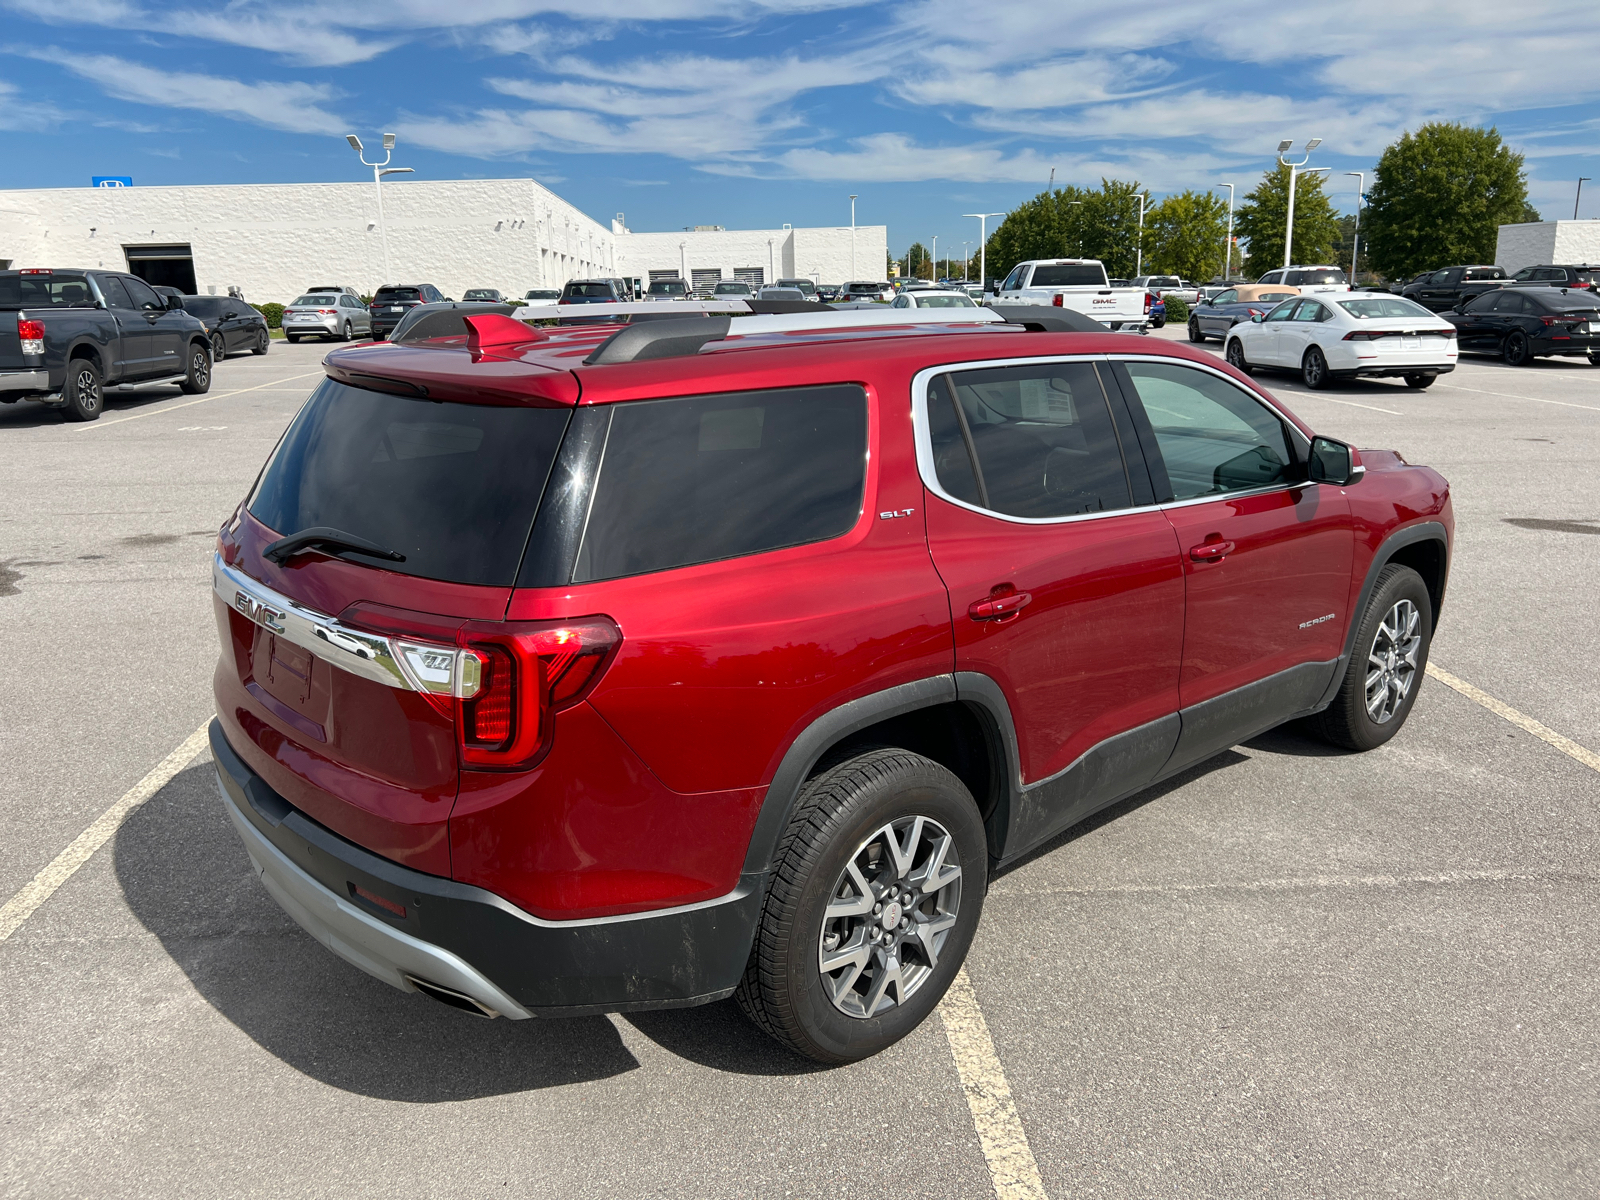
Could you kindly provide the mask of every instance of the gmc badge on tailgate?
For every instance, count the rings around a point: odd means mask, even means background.
[[[286,617],[286,613],[254,598],[241,590],[236,592],[234,607],[251,621],[276,633],[284,632],[283,622]]]

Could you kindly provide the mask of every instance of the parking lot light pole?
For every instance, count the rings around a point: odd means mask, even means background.
[[[975,217],[980,219],[980,286],[987,287],[986,266],[986,221],[988,217],[1005,215],[998,212],[991,213],[961,214],[965,217]]]
[[[856,248],[856,220],[855,203],[858,197],[855,193],[849,196],[851,204],[851,279],[855,280],[857,273]]]
[[[1345,175],[1354,176],[1358,179],[1358,199],[1355,217],[1355,227],[1353,236],[1351,286],[1355,287],[1357,272],[1359,249],[1359,235],[1361,206],[1365,198],[1364,193],[1364,172],[1346,172]]]
[[[380,163],[368,163],[364,156],[364,148],[359,138],[354,134],[347,135],[347,141],[357,152],[363,165],[373,167],[375,189],[377,196],[378,220],[384,260],[384,282],[391,282],[389,252],[381,189],[381,178],[386,175],[398,173],[415,173],[413,168],[388,168],[397,135],[385,132],[382,136],[385,158]]]
[[[1227,187],[1230,193],[1228,209],[1227,231],[1224,244],[1225,252],[1224,269],[1222,275],[1222,282],[1224,286],[1228,281],[1231,263],[1231,250],[1233,219],[1235,185],[1230,183],[1215,185],[1215,187]]]
[[[1278,161],[1290,169],[1286,223],[1286,235],[1284,267],[1291,266],[1296,173],[1308,162],[1312,152],[1320,145],[1322,138],[1312,138],[1306,144],[1304,158],[1297,163],[1290,163],[1283,155],[1292,147],[1292,139],[1285,139],[1280,142],[1278,149]]]
[[[1143,222],[1145,213],[1146,195],[1142,191],[1138,194],[1139,206],[1138,231],[1136,249],[1136,267],[1135,276],[1142,275],[1142,236]]]
[[[963,283],[968,282],[968,277],[969,251],[970,241],[963,241]]]
[[[937,282],[937,235],[933,235],[932,240],[932,260],[930,279],[931,282]]]
[[[1590,181],[1593,177],[1579,177],[1577,184],[1577,191],[1575,196],[1574,213],[1574,220],[1578,219],[1579,202],[1581,199],[1581,191],[1582,183],[1586,181]]]

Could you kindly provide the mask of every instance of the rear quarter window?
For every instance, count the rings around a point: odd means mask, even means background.
[[[513,582],[548,474],[569,419],[570,409],[440,403],[355,388],[330,379],[320,385],[295,419],[267,465],[247,507],[253,516],[282,536],[317,526],[331,526],[407,556],[401,564],[348,553],[346,558],[400,573],[459,583],[508,586]]]
[[[867,449],[866,396],[857,385],[839,385],[615,404],[595,487],[595,495],[573,573],[573,582],[609,579],[753,554],[838,537],[853,528],[861,512]]]

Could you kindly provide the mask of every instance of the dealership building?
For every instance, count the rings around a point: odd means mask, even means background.
[[[367,295],[383,283],[428,283],[457,298],[469,287],[491,287],[513,296],[587,277],[687,278],[698,284],[738,278],[761,284],[797,275],[829,283],[882,276],[886,255],[886,226],[732,231],[710,226],[674,233],[633,233],[619,217],[604,226],[532,179],[384,182],[380,201],[374,183],[95,187],[0,191],[0,268],[83,267],[123,270],[188,293],[241,294],[249,301],[288,303],[310,286],[350,286]]]
[[[1600,219],[1560,220],[1503,225],[1499,226],[1495,263],[1511,273],[1535,265],[1600,265]]]

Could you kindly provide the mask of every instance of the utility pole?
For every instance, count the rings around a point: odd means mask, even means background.
[[[1082,257],[1082,221],[1081,214],[1078,214],[1078,256]],[[1070,207],[1080,207],[1084,205],[1084,201],[1073,201],[1068,203]]]
[[[1146,195],[1142,191],[1138,194],[1139,206],[1138,231],[1136,249],[1136,267],[1135,276],[1142,275],[1142,232],[1146,201]]]
[[[357,152],[363,165],[372,167],[374,171],[374,180],[377,197],[378,218],[384,263],[384,283],[392,282],[381,186],[381,177],[397,173],[414,173],[414,168],[388,168],[397,136],[392,133],[384,133],[381,138],[386,157],[379,163],[368,163],[364,156],[364,148],[359,138],[354,134],[347,134],[347,141]]]
[[[1004,213],[994,212],[993,213],[961,214],[965,217],[980,219],[980,285],[987,286],[986,267],[986,218],[993,216],[1002,216]]]
[[[1312,138],[1306,144],[1304,158],[1297,163],[1290,163],[1283,155],[1292,147],[1292,139],[1285,139],[1280,142],[1278,149],[1278,162],[1290,168],[1286,225],[1285,256],[1283,266],[1287,268],[1292,262],[1292,247],[1296,176],[1297,170],[1304,167],[1315,148],[1321,144],[1322,138]]]
[[[1352,253],[1352,267],[1350,283],[1353,288],[1356,282],[1359,250],[1359,234],[1361,210],[1361,206],[1365,198],[1364,191],[1364,172],[1346,172],[1345,175],[1352,175],[1358,178],[1358,199]]]

